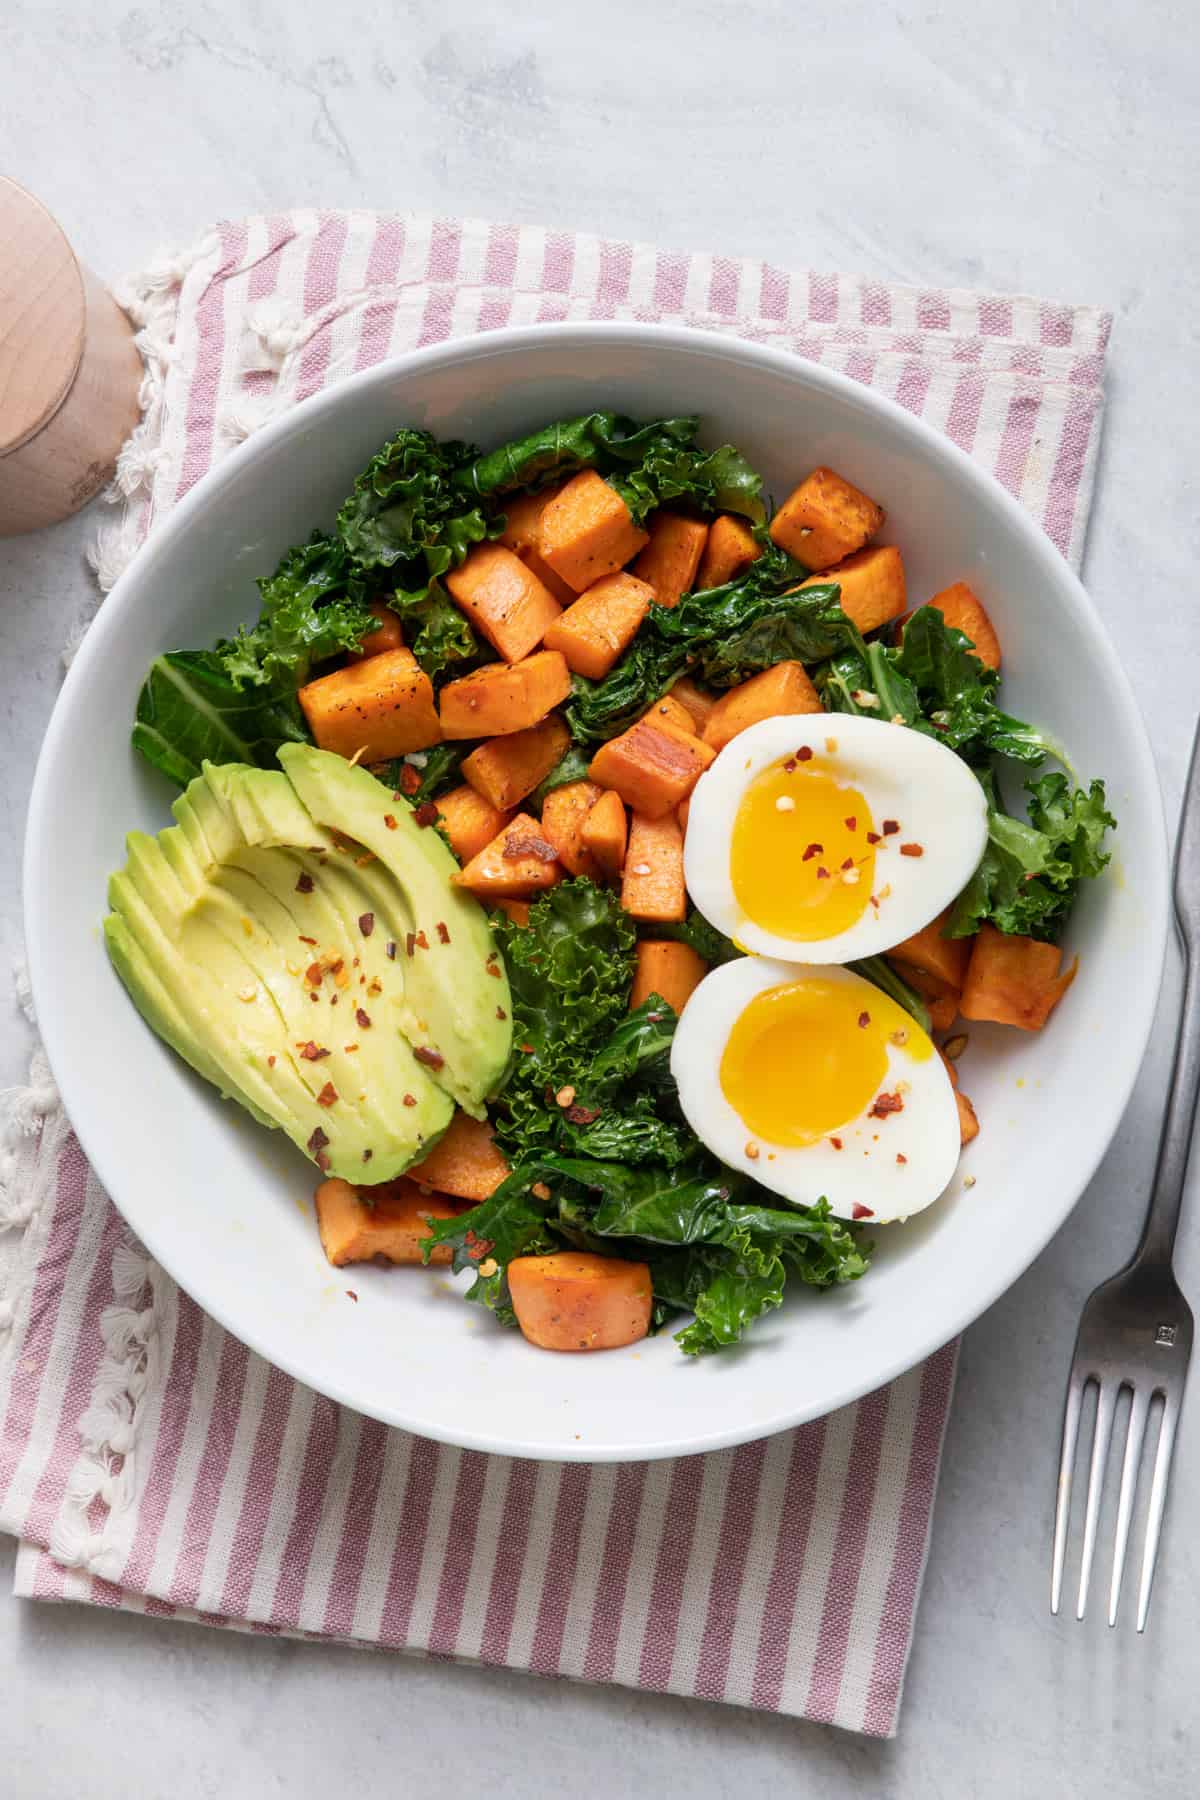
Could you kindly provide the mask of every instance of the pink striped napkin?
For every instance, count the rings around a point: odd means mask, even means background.
[[[928,1538],[956,1347],[857,1404],[795,1431],[712,1456],[617,1466],[535,1464],[444,1448],[358,1417],[290,1381],[217,1328],[130,1239],[72,1136],[40,1056],[29,1089],[16,1096],[0,1177],[0,1528],[18,1535],[17,1593],[529,1669],[780,1710],[883,1736],[894,1731]],[[1108,315],[1029,300],[909,289],[535,229],[395,216],[299,213],[227,223],[189,255],[163,258],[122,295],[139,325],[147,366],[145,418],[120,461],[121,518],[103,532],[96,561],[107,586],[148,530],[235,440],[325,383],[413,346],[513,323],[594,317],[676,320],[779,344],[877,387],[940,427],[1002,478],[1076,564],[1081,554],[1100,426]]]

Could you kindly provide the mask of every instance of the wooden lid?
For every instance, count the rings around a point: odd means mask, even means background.
[[[84,346],[86,309],[82,277],[71,248],[56,221],[34,197],[7,178],[0,177],[0,457],[15,449],[41,429],[60,407],[77,373]]]

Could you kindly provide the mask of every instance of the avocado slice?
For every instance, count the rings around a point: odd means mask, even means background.
[[[506,1065],[511,1045],[511,1008],[507,976],[482,908],[471,894],[451,884],[459,865],[438,831],[418,824],[411,806],[365,770],[332,753],[295,743],[282,746],[278,758],[295,792],[312,819],[353,844],[339,852],[342,870],[352,867],[365,888],[377,864],[361,864],[355,847],[376,857],[379,873],[397,886],[412,920],[413,946],[404,940],[406,1005],[403,1025],[415,1047],[434,1062],[434,1073],[464,1110],[476,1117],[485,1117],[484,1100],[495,1090]]]
[[[449,885],[457,864],[437,834],[418,828],[406,803],[339,758],[316,752],[302,773],[332,822],[315,819],[291,775],[237,765],[207,766],[175,804],[176,823],[154,838],[135,833],[127,841],[127,865],[111,879],[105,938],[114,967],[146,1021],[200,1074],[266,1124],[280,1128],[327,1171],[357,1182],[388,1180],[422,1157],[447,1127],[459,1098],[477,1113],[507,1060],[511,1030],[507,983],[481,908]],[[409,879],[373,845],[358,841],[359,823],[390,837],[384,813],[393,813]],[[423,962],[417,943],[422,930],[441,953]],[[341,770],[355,777],[346,807],[337,781]],[[455,983],[477,992],[451,1003]]]

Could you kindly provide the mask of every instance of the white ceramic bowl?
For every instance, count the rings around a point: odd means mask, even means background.
[[[1022,1273],[1073,1208],[1115,1132],[1145,1048],[1164,956],[1168,876],[1160,801],[1148,741],[1123,672],[1076,579],[1017,503],[941,436],[862,387],[786,354],[713,335],[632,325],[571,325],[499,332],[408,356],[323,392],[236,450],[170,515],[106,601],[65,682],[37,768],[25,854],[28,945],[39,1020],[54,1071],[82,1144],[134,1231],[196,1301],[263,1356],[337,1401],[420,1434],[486,1450],[558,1459],[636,1459],[699,1451],[752,1439],[829,1411],[901,1373],[969,1324]],[[205,645],[257,611],[253,578],[333,513],[363,464],[401,423],[493,445],[546,420],[609,407],[641,417],[698,412],[710,439],[740,444],[779,498],[815,463],[834,465],[888,507],[887,537],[901,545],[916,601],[960,576],[978,587],[1004,641],[1006,705],[1056,731],[1088,776],[1104,776],[1120,826],[1113,866],[1086,894],[1070,931],[1082,974],[1042,1035],[976,1027],[962,1070],[983,1124],[965,1164],[977,1177],[905,1227],[883,1227],[874,1269],[845,1292],[798,1298],[753,1331],[743,1349],[693,1363],[663,1334],[628,1351],[575,1357],[541,1353],[459,1300],[441,1272],[332,1270],[322,1257],[310,1204],[313,1168],[285,1143],[220,1102],[141,1022],[109,966],[98,929],[109,871],[122,862],[124,832],[166,824],[171,791],[128,746],[135,699],[149,659],[170,647]]]

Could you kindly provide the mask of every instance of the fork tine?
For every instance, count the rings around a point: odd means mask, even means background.
[[[1150,1402],[1148,1394],[1132,1389],[1121,1479],[1109,1603],[1108,1622],[1111,1628],[1116,1622],[1131,1523],[1135,1504],[1143,1444]]]
[[[1148,1513],[1138,1601],[1137,1628],[1139,1633],[1144,1631],[1147,1620],[1179,1411],[1179,1402],[1168,1395],[1164,1397],[1164,1407],[1160,1425]]]
[[[1098,1385],[1096,1417],[1089,1476],[1077,1610],[1077,1619],[1082,1620],[1085,1614],[1094,1557],[1106,1466],[1109,1450],[1118,1388],[1114,1383],[1100,1381]]]
[[[1053,1552],[1051,1604],[1052,1614],[1057,1615],[1060,1605],[1070,1513],[1073,1474],[1084,1383],[1073,1370],[1069,1380],[1065,1409],[1057,1491]]]

